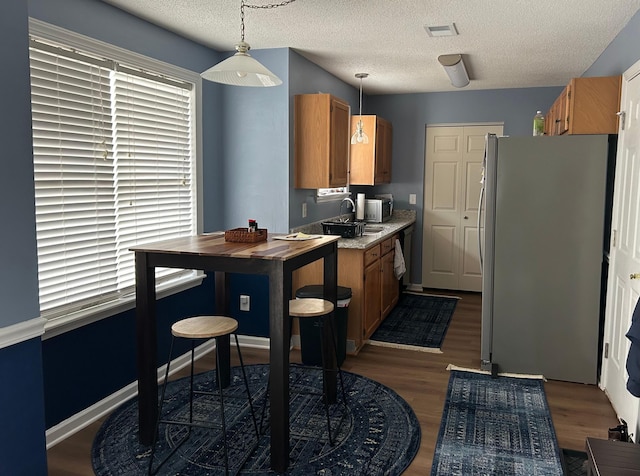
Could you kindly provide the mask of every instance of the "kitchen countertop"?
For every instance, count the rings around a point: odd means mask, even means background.
[[[383,223],[371,223],[366,225],[373,227],[381,227],[384,229],[377,233],[366,234],[362,236],[354,238],[339,238],[338,243],[338,248],[355,249],[365,249],[382,241],[388,238],[397,232],[412,225],[416,220],[416,210],[394,210],[391,218],[387,221]],[[292,229],[291,232],[301,232],[311,234],[323,234],[321,222],[313,223]]]

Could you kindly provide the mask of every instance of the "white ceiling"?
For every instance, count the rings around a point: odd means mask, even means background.
[[[563,86],[573,77],[581,76],[640,8],[640,0],[297,0],[277,8],[245,9],[245,40],[255,49],[289,47],[347,83],[359,86],[355,73],[367,72],[370,76],[362,81],[365,94],[392,94],[454,90],[437,58],[441,54],[462,53],[472,82],[464,90],[552,86]],[[219,51],[232,51],[240,38],[240,0],[102,0],[108,3]],[[460,36],[435,38],[427,36],[425,25],[444,25],[454,23]],[[247,0],[248,4],[264,6],[284,2],[280,0]]]

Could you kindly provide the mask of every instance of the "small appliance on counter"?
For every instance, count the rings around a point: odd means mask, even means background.
[[[391,218],[393,202],[391,198],[374,198],[374,199],[365,199],[365,209],[364,218],[366,222],[379,223],[385,222]]]
[[[326,235],[337,235],[343,238],[354,238],[362,236],[365,227],[363,222],[343,221],[334,220],[336,221],[330,221],[322,222],[323,232]]]

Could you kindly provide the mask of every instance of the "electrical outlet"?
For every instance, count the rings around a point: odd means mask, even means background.
[[[302,204],[302,218],[306,218],[307,216],[307,204],[308,203],[304,202]]]
[[[416,204],[416,194],[409,194],[409,204]]]
[[[250,296],[246,295],[240,295],[240,311],[250,311]]]

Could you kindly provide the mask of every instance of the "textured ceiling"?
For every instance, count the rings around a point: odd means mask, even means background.
[[[472,82],[463,90],[565,85],[573,77],[581,76],[640,8],[640,0],[297,0],[289,5],[271,9],[245,9],[245,40],[255,49],[289,47],[347,83],[359,86],[355,73],[367,72],[370,76],[362,81],[365,94],[392,94],[454,90],[437,58],[441,54],[462,53]],[[240,0],[102,0],[108,3],[219,51],[232,51],[240,38]],[[428,37],[424,25],[444,25],[454,23],[460,35],[453,37]],[[278,4],[282,1],[246,0],[250,5]]]

